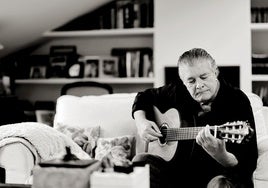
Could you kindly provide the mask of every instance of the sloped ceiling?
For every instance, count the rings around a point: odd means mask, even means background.
[[[45,31],[53,29],[57,27],[78,16],[91,11],[104,4],[112,0],[0,0],[0,42],[4,47],[4,49],[0,50],[0,58],[31,45],[43,39],[42,35]]]

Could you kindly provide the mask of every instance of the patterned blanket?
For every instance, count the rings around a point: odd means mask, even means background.
[[[0,126],[0,148],[8,144],[14,143],[18,142],[24,144],[33,154],[35,158],[35,163],[58,158],[62,158],[66,153],[66,146],[70,147],[72,153],[80,159],[90,159],[90,156],[79,147],[73,140],[62,133],[47,125],[41,123],[31,122],[25,122],[21,123],[11,124]]]

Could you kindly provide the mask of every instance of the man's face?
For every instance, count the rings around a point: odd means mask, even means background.
[[[215,97],[217,91],[219,86],[217,78],[218,73],[216,68],[211,66],[209,60],[205,59],[198,59],[199,62],[195,63],[194,65],[182,64],[180,65],[179,72],[180,77],[190,94],[194,100],[201,103],[206,102],[210,100]]]

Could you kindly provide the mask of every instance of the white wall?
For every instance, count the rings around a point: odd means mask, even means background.
[[[94,9],[112,0],[45,0],[44,0],[0,0],[0,43],[4,45],[4,49],[0,51],[0,57],[4,57],[4,56],[23,48],[34,43],[42,38],[42,35],[45,31],[53,29],[78,16]]]
[[[77,52],[81,55],[111,55],[111,49],[114,48],[135,47],[148,47],[153,48],[153,40],[151,36],[113,36],[109,37],[75,37],[57,38],[53,39],[40,47],[33,52],[35,54],[49,54],[50,47],[54,45],[76,45],[77,49]]]
[[[241,65],[240,75],[241,79],[240,83],[242,90],[251,91],[251,52],[250,29],[250,0],[223,0],[219,1],[211,0],[164,0],[155,0],[155,42],[154,40],[155,68],[156,74],[161,76],[156,77],[156,86],[161,86],[164,82],[164,75],[163,68],[168,65],[171,66],[176,66],[178,57],[185,51],[195,47],[201,47],[207,50],[215,59],[218,65]]]

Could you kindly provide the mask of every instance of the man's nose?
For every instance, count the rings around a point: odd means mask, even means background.
[[[201,79],[197,79],[196,82],[196,89],[200,89],[204,87],[203,81]]]

